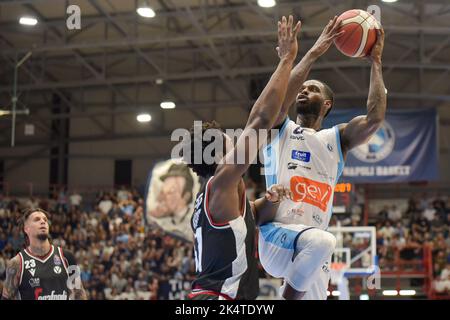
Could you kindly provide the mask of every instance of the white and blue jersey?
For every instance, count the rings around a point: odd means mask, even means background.
[[[300,252],[303,248],[297,248],[297,240],[305,232],[312,228],[327,229],[332,213],[332,205],[335,186],[343,170],[344,162],[340,141],[340,135],[337,127],[316,131],[310,128],[304,128],[287,118],[276,136],[264,151],[264,160],[267,190],[274,184],[281,184],[289,187],[293,194],[293,201],[287,200],[280,203],[274,222],[260,226],[259,239],[259,253],[261,264],[268,273],[277,278],[284,278],[288,280],[288,276],[295,267],[293,263],[296,251]],[[315,279],[305,294],[304,299],[323,300],[327,298],[327,291],[329,279],[329,265],[331,257],[325,260],[316,274]]]
[[[266,185],[267,189],[274,184],[281,184],[285,186],[289,186],[294,196],[294,201],[285,201],[280,204],[275,221],[287,224],[300,224],[317,227],[326,231],[331,218],[334,189],[344,166],[344,162],[341,148],[339,131],[337,126],[319,131],[309,128],[304,128],[287,118],[280,129],[278,136],[273,139],[271,144],[265,149],[264,158]]]

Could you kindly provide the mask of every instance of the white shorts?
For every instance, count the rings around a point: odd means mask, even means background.
[[[260,231],[259,234],[258,247],[260,260],[263,267],[267,273],[276,278],[284,278],[293,265],[294,255],[298,238],[304,232],[315,227],[298,224],[285,224],[277,222],[270,222],[259,227]],[[312,283],[311,288],[307,290],[303,299],[308,300],[326,300],[328,285],[330,278],[329,267],[330,261],[327,261],[321,268],[319,275],[316,280]]]

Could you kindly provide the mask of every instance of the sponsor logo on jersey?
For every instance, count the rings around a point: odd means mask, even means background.
[[[333,183],[335,181],[335,177],[331,176],[329,176],[329,174],[325,172],[323,172],[317,171],[317,174],[322,177],[326,180],[327,180],[331,183]]]
[[[299,126],[297,127],[293,130],[294,135],[295,134],[301,134],[303,133],[303,129],[301,129],[301,126]]]
[[[52,291],[50,295],[40,295],[42,292],[42,288],[39,288],[35,289],[35,296],[36,300],[67,300],[67,293],[64,289],[63,292],[60,294],[56,294],[54,290]]]
[[[317,207],[325,213],[329,202],[332,192],[332,188],[329,184],[320,182],[310,179],[303,177],[297,176],[293,176],[290,180],[290,188],[293,194],[293,201],[300,202],[304,202],[312,205]]]
[[[32,288],[37,287],[41,286],[40,285],[40,279],[38,278],[30,278],[29,281],[29,283]]]
[[[333,147],[328,143],[327,145],[327,149],[331,152],[333,151]]]
[[[58,255],[55,254],[53,258],[54,262],[54,264],[58,266],[62,264],[61,260]]]
[[[56,274],[60,274],[62,270],[60,266],[55,266],[54,269],[53,269]]]
[[[329,263],[327,260],[322,267],[322,270],[325,272],[329,273],[330,269],[329,271]]]
[[[35,300],[39,300],[39,297],[43,290],[43,289],[39,287],[40,288],[35,288],[34,292],[35,298]]]
[[[310,162],[311,154],[310,152],[296,150],[292,150],[291,158],[295,160],[298,160],[304,162]]]
[[[299,140],[303,140],[301,141],[305,140],[304,136],[303,135],[303,128],[302,130],[300,126],[298,127],[294,130],[292,135],[290,135],[290,139]]]
[[[394,147],[395,143],[395,136],[394,131],[390,124],[385,120],[382,125],[375,133],[368,142],[357,147],[350,152],[360,161],[372,163],[380,161],[384,159],[390,155]]]
[[[294,169],[296,169],[298,166],[298,164],[291,162],[288,163],[288,168],[289,170]]]
[[[313,216],[314,221],[319,225],[321,225],[323,221],[323,220],[318,213],[314,213]]]
[[[299,140],[304,141],[305,139],[303,136],[303,135],[298,136],[292,135],[291,134],[290,139],[295,140]]]
[[[28,270],[33,277],[35,274],[35,269],[33,268],[34,269],[30,269]]]
[[[311,167],[301,165],[293,162],[289,162],[287,166],[288,168],[288,170],[294,170],[298,167],[305,168],[303,169],[311,170]]]
[[[287,212],[288,215],[292,215],[293,216],[297,215],[299,216],[303,216],[304,212],[304,210],[299,208],[291,208],[293,209],[289,209]]]

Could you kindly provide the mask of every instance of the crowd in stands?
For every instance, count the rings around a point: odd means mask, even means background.
[[[403,212],[394,207],[389,208],[385,208],[379,212],[377,222],[379,255],[384,261],[388,268],[390,263],[397,255],[401,260],[405,261],[422,258],[423,253],[423,246],[426,245],[431,248],[434,263],[433,268],[434,277],[440,278],[442,273],[450,262],[450,201],[443,197],[438,197],[432,198],[425,195],[420,198],[416,197],[409,199],[407,211]]]
[[[109,192],[101,192],[97,194],[94,201],[87,201],[76,191],[68,193],[63,189],[50,198],[39,198],[19,199],[5,196],[0,193],[0,291],[5,277],[6,261],[15,255],[24,246],[24,237],[17,223],[22,208],[39,207],[51,213],[51,232],[52,242],[73,252],[81,268],[81,277],[89,299],[157,299],[183,298],[172,294],[176,286],[183,286],[186,291],[195,274],[192,243],[167,234],[157,228],[148,226],[143,216],[143,197],[135,190],[122,189]],[[415,268],[413,262],[422,259],[424,244],[431,247],[433,258],[433,272],[436,280],[434,285],[437,292],[450,293],[450,200],[443,197],[428,198],[423,196],[410,198],[407,210],[401,210],[395,205],[387,206],[377,213],[371,213],[375,218],[372,224],[376,226],[377,234],[377,252],[381,269],[388,270]],[[344,225],[362,226],[363,201],[355,201],[356,205],[351,209],[350,215],[339,221]],[[251,200],[264,195],[264,190],[250,181],[247,184],[247,194]],[[347,245],[356,250],[362,249],[368,245],[361,240],[350,238],[343,240],[351,242]],[[334,215],[330,224],[335,225],[340,219],[338,215]],[[261,276],[267,276],[261,268]]]
[[[424,194],[419,196],[415,195],[409,199],[407,208],[403,211],[395,204],[385,206],[378,212],[369,212],[370,219],[369,224],[376,227],[377,251],[380,269],[386,271],[404,270],[409,271],[424,271],[424,247],[427,246],[431,250],[433,264],[432,269],[435,280],[434,287],[437,292],[450,293],[450,198],[443,196],[430,197]],[[360,212],[363,210],[358,206],[352,208],[350,217],[346,216],[340,220],[341,225],[354,226],[362,225]],[[346,246],[358,253],[368,246],[361,239],[351,238]],[[330,225],[336,225],[339,218],[334,216]]]
[[[6,261],[14,256],[24,246],[24,237],[17,223],[21,216],[20,210],[27,207],[39,207],[50,213],[52,243],[63,247],[73,252],[81,269],[81,277],[89,299],[118,299],[123,300],[146,299],[169,299],[180,283],[191,283],[195,270],[192,255],[192,247],[190,243],[164,233],[159,229],[146,226],[143,217],[143,199],[137,192],[122,189],[117,191],[99,193],[93,207],[84,204],[82,196],[76,192],[69,195],[63,190],[51,199],[43,199],[31,198],[22,202],[12,196],[7,198],[0,194],[0,290],[5,276]]]

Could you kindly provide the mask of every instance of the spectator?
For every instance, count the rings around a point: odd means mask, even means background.
[[[3,193],[0,192],[0,210],[3,210],[7,208],[8,201],[6,199]]]
[[[4,249],[8,242],[6,234],[2,231],[0,231],[0,251],[2,251]]]
[[[58,212],[62,211],[65,213],[69,212],[68,211],[68,201],[66,191],[64,187],[61,187],[57,196],[57,204],[56,211]]]
[[[450,264],[447,264],[445,268],[443,269],[438,278],[435,282],[435,290],[439,293],[450,293]]]
[[[427,207],[423,210],[422,215],[422,216],[430,222],[435,218],[436,210],[432,205],[431,203],[428,203]]]
[[[440,250],[442,251],[437,251],[437,253],[434,259],[434,274],[436,275],[440,274],[443,269],[445,268],[448,263],[447,258],[445,251]]]
[[[378,219],[382,221],[384,221],[388,219],[388,206],[385,205],[382,210],[378,213]]]
[[[391,239],[394,235],[396,231],[394,227],[391,224],[389,220],[387,220],[384,225],[379,231],[379,234],[385,239]]]
[[[104,195],[101,201],[99,202],[98,207],[102,213],[107,214],[109,213],[113,206],[113,203],[110,198],[109,195]]]
[[[0,278],[2,278],[5,276],[6,266],[7,261],[6,263],[6,261],[0,253]]]
[[[416,233],[420,235],[424,235],[425,233],[429,231],[429,224],[428,220],[423,217],[424,216],[419,215],[415,220],[413,220],[411,227],[413,233]]]
[[[25,242],[23,236],[22,236],[17,228],[15,228],[13,232],[13,235],[9,238],[7,242],[11,244],[13,250],[17,252],[22,248]]]
[[[125,186],[121,186],[121,188],[117,193],[117,201],[119,202],[128,200],[129,196],[131,196],[131,193],[127,190]]]
[[[400,254],[400,258],[404,260],[411,260],[415,259],[420,258],[420,255],[422,246],[413,238],[409,236],[407,236],[405,240],[405,244],[399,248]]]
[[[417,200],[416,200],[414,196],[413,198],[409,199],[408,203],[408,207],[406,211],[406,216],[410,217],[415,218],[417,213],[420,212],[418,208]]]
[[[388,211],[388,218],[394,223],[398,221],[402,218],[402,214],[400,209],[395,205],[392,205],[390,209]]]
[[[75,189],[70,196],[69,201],[70,199],[70,205],[76,209],[81,209],[82,197]]]
[[[34,209],[39,208],[39,200],[33,197],[30,197],[25,203],[25,204],[27,208],[31,208]]]
[[[418,208],[418,209],[422,211],[426,209],[430,206],[431,201],[427,194],[428,193],[423,193],[422,196],[419,197]]]
[[[440,217],[440,215],[435,215],[433,219],[430,223],[430,229],[432,236],[436,235],[440,233],[444,233],[446,230],[446,226],[444,222]]]

